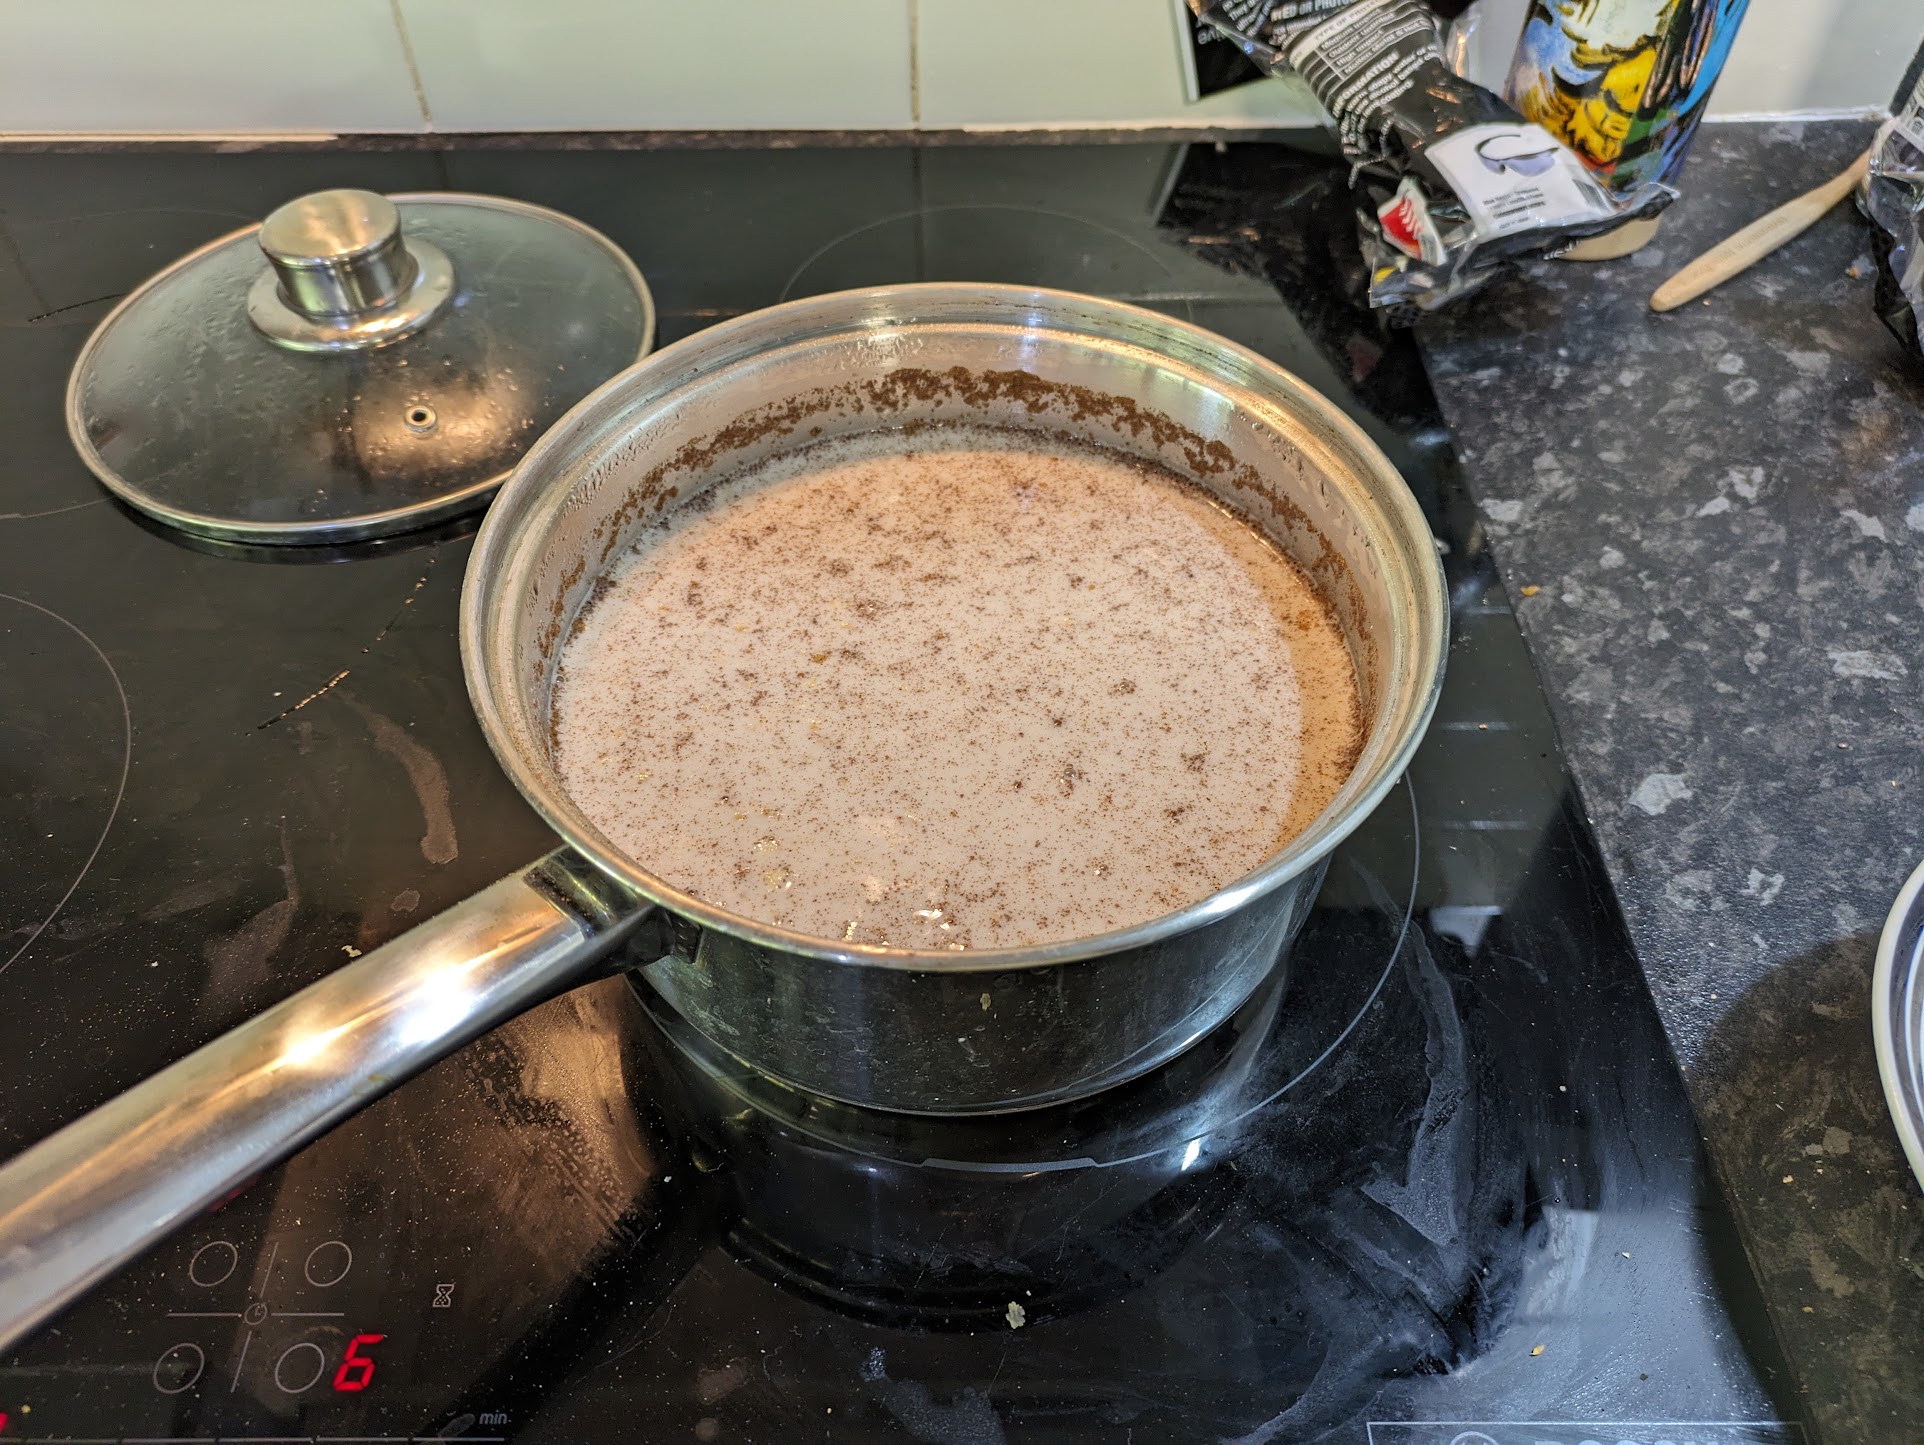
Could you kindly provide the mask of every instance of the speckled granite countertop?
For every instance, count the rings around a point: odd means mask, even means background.
[[[1659,240],[1634,258],[1599,266],[1546,262],[1421,329],[1422,343],[1648,975],[1783,1338],[1826,1444],[1924,1438],[1924,1200],[1906,1168],[1881,1094],[1868,1022],[1875,942],[1890,903],[1924,848],[1924,365],[1910,362],[1872,314],[1868,223],[1847,205],[1748,275],[1667,317],[1646,310],[1653,285],[1718,237],[1839,170],[1868,143],[1868,124],[1707,126]]]

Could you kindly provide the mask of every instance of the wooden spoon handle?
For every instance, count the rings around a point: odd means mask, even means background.
[[[1820,186],[1792,200],[1756,220],[1700,255],[1663,283],[1650,297],[1651,310],[1665,312],[1687,303],[1738,274],[1803,232],[1860,183],[1867,171],[1872,152],[1867,151],[1846,170]]]

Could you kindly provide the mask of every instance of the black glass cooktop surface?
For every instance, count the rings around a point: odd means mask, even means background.
[[[1436,529],[1453,597],[1453,639],[1442,707],[1407,779],[1333,860],[1319,904],[1285,966],[1225,1025],[1165,1068],[1077,1105],[972,1121],[906,1119],[803,1098],[714,1056],[639,984],[617,976],[553,1001],[477,1042],[271,1171],[0,1358],[0,1439],[119,1441],[1352,1441],[1386,1445],[1803,1440],[1793,1398],[1695,1127],[1412,344],[1357,309],[1342,172],[1278,147],[1089,146],[623,152],[539,151],[0,157],[0,1154],[12,1154],[242,1019],[536,856],[553,842],[495,767],[467,707],[454,635],[466,531],[293,559],[166,536],[104,499],[66,443],[59,399],[74,352],[116,297],[190,247],[323,185],[494,192],[557,207],[605,231],[642,266],[661,306],[663,341],[788,296],[913,278],[1040,282],[1135,300],[1221,332],[1295,370],[1354,414],[1404,471]]]

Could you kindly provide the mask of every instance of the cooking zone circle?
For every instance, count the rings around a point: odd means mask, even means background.
[[[530,451],[490,513],[471,555],[462,597],[461,650],[476,715],[504,770],[566,846],[346,967],[19,1156],[0,1173],[0,1257],[26,1261],[0,1331],[17,1335],[212,1199],[459,1046],[559,990],[633,963],[665,1005],[714,1047],[789,1087],[859,1107],[940,1117],[1045,1109],[1097,1094],[1178,1058],[1268,983],[1311,910],[1330,857],[1396,786],[1434,710],[1444,662],[1448,599],[1427,524],[1402,479],[1361,430],[1301,381],[1253,353],[1166,316],[1084,295],[988,285],[925,285],[833,294],[769,309],[702,331],[625,373],[584,401]],[[797,934],[692,897],[610,842],[565,792],[554,766],[550,709],[561,640],[613,560],[664,511],[697,498],[722,475],[809,441],[958,422],[1104,446],[1178,472],[1259,527],[1324,594],[1355,666],[1367,734],[1345,782],[1307,827],[1243,877],[1159,918],[1086,938],[951,953],[859,944]]]
[[[834,292],[877,282],[1008,282],[1165,306],[1186,318],[1194,316],[1177,268],[1198,264],[1171,246],[1153,246],[1095,218],[1040,207],[1003,204],[930,205],[878,219],[841,236],[818,249],[791,274],[781,292],[781,300]]]

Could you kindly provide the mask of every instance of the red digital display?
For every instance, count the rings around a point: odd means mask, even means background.
[[[364,1347],[370,1347],[385,1339],[384,1334],[357,1334],[351,1340],[333,1377],[332,1388],[337,1392],[350,1393],[363,1391],[371,1384],[376,1368],[376,1362],[370,1355],[362,1353]]]

